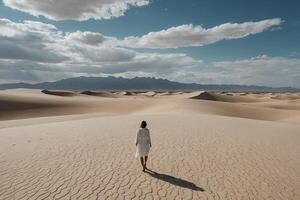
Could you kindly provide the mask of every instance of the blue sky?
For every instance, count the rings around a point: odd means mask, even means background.
[[[92,0],[84,3],[79,0],[70,1],[62,0],[56,2],[50,1],[26,0],[22,1],[12,0],[2,0],[0,6],[0,83],[13,82],[31,82],[52,81],[75,76],[121,76],[126,77],[149,76],[183,82],[194,82],[206,84],[235,84],[300,87],[300,2],[293,0],[275,0],[269,1],[247,0],[230,0],[222,2],[214,0],[187,0],[183,1],[165,0]]]

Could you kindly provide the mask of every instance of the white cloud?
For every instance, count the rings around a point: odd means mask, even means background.
[[[105,76],[109,75],[129,77],[138,76],[151,76],[170,79],[175,81],[205,83],[228,84],[249,84],[275,86],[289,86],[300,87],[300,59],[295,58],[260,56],[249,59],[208,63],[193,58],[188,55],[180,53],[143,53],[126,47],[116,38],[103,35],[101,33],[76,31],[71,33],[59,31],[54,25],[31,21],[15,22],[5,19],[0,19],[0,82],[13,82],[24,81],[29,82],[50,81],[83,75],[100,76]],[[261,25],[259,30],[263,30],[265,26]],[[213,33],[209,38],[216,38]],[[239,34],[237,34],[231,37],[238,37]]]
[[[3,18],[0,18],[0,30],[1,28],[0,36],[3,36],[10,37],[23,35],[28,33],[37,34],[43,34],[48,35],[51,31],[56,30],[56,27],[55,26],[51,24],[47,24],[35,21],[32,21],[26,20],[21,23],[16,23],[11,21],[11,20]]]
[[[52,43],[54,38],[61,37],[59,32],[57,32],[55,26],[38,22],[30,21],[25,21],[21,23],[16,23],[11,21],[7,19],[0,19],[0,58],[5,59],[13,59],[32,60],[40,62],[47,62],[52,63],[64,61],[68,58],[48,48],[48,44]]]
[[[0,70],[2,74],[1,79],[6,73],[5,80],[14,78],[15,81],[23,80],[32,82],[37,81],[53,79],[57,74],[57,78],[72,76],[86,74],[96,75],[126,73],[142,74],[157,73],[162,75],[166,74],[175,69],[184,68],[201,63],[201,61],[192,58],[185,54],[174,53],[172,54],[167,53],[163,54],[155,53],[143,53],[109,44],[104,41],[113,42],[115,38],[105,36],[99,33],[78,31],[70,33],[65,33],[58,30],[55,26],[38,22],[27,21],[21,22],[14,22],[7,19],[0,19]]]
[[[76,31],[76,32],[69,33],[66,35],[66,39],[70,40],[74,42],[80,42],[86,44],[95,46],[100,45],[106,40],[106,37],[100,33],[91,32],[87,31],[87,32]]]
[[[156,32],[151,32],[147,34],[140,37],[128,37],[121,41],[119,41],[119,45],[135,48],[177,48],[181,47],[202,46],[218,42],[218,41],[242,38],[250,35],[260,33],[274,27],[278,26],[284,22],[279,18],[275,18],[273,19],[269,19],[256,22],[234,23],[227,23],[216,26],[212,28],[206,29],[199,25],[197,26],[190,24],[174,27]]]
[[[179,70],[187,70],[192,67],[201,64],[202,62],[201,60],[197,60],[185,54],[173,53],[175,54],[169,54],[147,53],[136,53],[135,57],[129,61],[116,64],[112,67],[111,64],[102,67],[102,72],[107,73],[113,74],[129,72],[134,72],[153,73],[160,76],[173,74]]]
[[[258,71],[262,71],[268,69],[275,70],[281,72],[287,72],[287,71],[300,69],[300,59],[296,58],[275,57],[271,57],[266,55],[262,55],[248,59],[231,61],[214,62],[215,66],[224,68],[230,70],[239,70],[243,71],[247,70],[251,71],[255,70]]]
[[[218,67],[220,71],[221,71],[229,77],[230,77],[231,81],[232,82],[240,84],[251,84],[273,86],[285,86],[300,87],[300,59],[296,58],[278,57],[270,57],[266,55],[262,55],[248,59],[231,61],[213,62],[214,66]]]
[[[92,61],[87,59],[79,63],[80,62],[45,63],[38,63],[34,61],[10,60],[6,60],[0,59],[0,69],[2,76],[0,76],[0,83],[2,78],[9,82],[16,82],[23,81],[30,82],[51,81],[60,79],[85,75],[86,76],[107,76],[111,75],[116,76],[130,77],[139,76],[147,76],[165,78],[173,78],[178,71],[185,71],[194,66],[196,66],[202,63],[202,61],[194,59],[184,54],[158,54],[138,53],[136,52],[134,56],[126,61],[114,60],[107,61],[107,59],[98,61],[94,59]]]
[[[81,21],[91,19],[108,19],[123,16],[128,9],[132,6],[136,7],[140,7],[149,4],[149,0],[85,0],[23,0],[3,0],[4,4],[9,7],[13,9],[19,10],[30,14],[36,16],[44,16],[50,19],[55,20],[79,20]]]
[[[100,66],[104,64],[114,63],[115,64],[121,62],[127,62],[131,61],[135,57],[137,53],[131,50],[126,49],[122,48],[107,47],[85,48],[81,46],[70,46],[70,51],[75,51],[77,55],[77,57],[73,59],[72,63],[76,63],[80,62],[80,58],[84,63],[89,64],[87,63],[94,64],[99,64]]]

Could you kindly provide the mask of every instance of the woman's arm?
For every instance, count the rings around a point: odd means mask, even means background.
[[[139,141],[139,130],[136,135],[136,139],[135,143],[136,147]]]
[[[148,141],[151,148],[152,146],[150,134],[150,130],[148,133]]]

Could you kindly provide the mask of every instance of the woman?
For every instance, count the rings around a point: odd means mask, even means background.
[[[147,167],[146,166],[149,152],[152,145],[151,142],[149,130],[150,129],[146,128],[147,124],[146,121],[142,121],[140,127],[140,128],[137,133],[136,142],[136,157],[140,157],[140,159],[143,169],[143,171],[144,173]]]

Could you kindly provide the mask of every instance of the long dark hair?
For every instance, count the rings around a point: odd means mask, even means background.
[[[146,121],[142,121],[140,127],[142,128],[146,128],[147,124]]]

